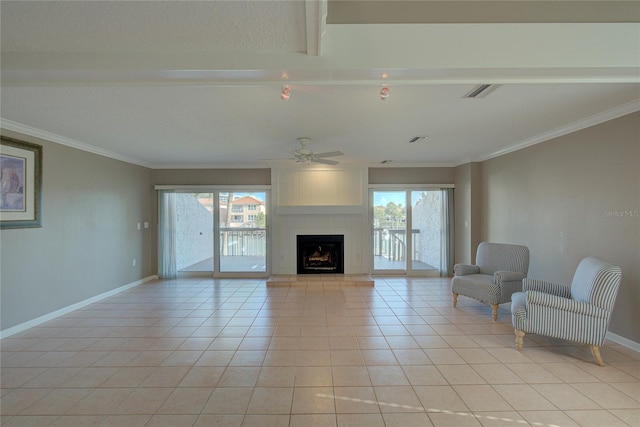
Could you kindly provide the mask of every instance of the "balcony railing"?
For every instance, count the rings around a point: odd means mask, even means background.
[[[266,246],[266,228],[224,228],[220,227],[221,256],[265,256]]]
[[[386,228],[374,228],[374,256],[380,256],[392,261],[401,261],[406,260],[406,249],[407,245],[406,238],[406,231],[404,228],[400,229]],[[420,229],[412,229],[413,255],[412,260],[419,259],[419,237]]]

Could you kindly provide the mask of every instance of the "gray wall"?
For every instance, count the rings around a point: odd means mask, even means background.
[[[389,167],[387,168],[368,168],[368,184],[452,184],[454,181],[454,168],[446,167],[428,167],[398,168]]]
[[[475,261],[475,252],[477,247],[481,240],[481,228],[480,167],[480,163],[469,163],[456,167],[454,171],[455,183],[454,196],[455,228],[455,251],[454,255],[455,263],[473,264]]]
[[[635,113],[506,155],[481,163],[482,213],[482,240],[526,244],[532,253],[529,276],[561,283],[569,283],[581,258],[593,255],[622,266],[623,280],[614,311],[610,328],[611,332],[640,343],[640,216],[640,113]]]
[[[4,330],[154,274],[155,254],[152,250],[155,232],[152,228],[137,230],[136,224],[148,221],[153,225],[151,203],[152,191],[151,170],[4,130],[3,135],[43,145],[42,227],[31,229],[7,229],[0,231],[1,308],[0,329]],[[132,266],[132,258],[136,258],[136,267]]]
[[[152,172],[154,185],[271,185],[271,170],[267,168],[259,169],[157,169]]]

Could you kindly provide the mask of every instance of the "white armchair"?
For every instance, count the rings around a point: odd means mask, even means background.
[[[588,344],[598,366],[605,366],[598,348],[604,343],[613,307],[621,281],[621,268],[595,257],[586,257],[579,263],[570,287],[534,279],[523,279],[523,292],[515,293],[512,297],[512,321],[516,336],[516,348],[521,350],[525,333],[531,333]]]

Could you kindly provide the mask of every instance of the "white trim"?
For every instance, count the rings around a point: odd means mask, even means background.
[[[119,287],[71,305],[17,325],[4,330],[0,331],[0,339],[6,338],[10,336],[36,326],[43,323],[74,311],[91,304],[125,291],[139,285],[158,278],[156,274],[131,283]]]
[[[426,189],[455,188],[455,184],[369,184],[368,187],[370,189],[385,189],[394,190],[396,189],[400,191],[416,189]]]
[[[0,128],[5,129],[52,142],[77,149],[124,162],[150,168],[152,167],[149,163],[91,145],[66,137],[15,122],[5,119],[0,118]]]
[[[607,339],[625,347],[640,353],[640,343],[634,341],[616,334],[608,331],[606,334]]]
[[[274,207],[274,213],[281,215],[302,215],[306,214],[321,215],[350,215],[355,214],[362,215],[366,214],[367,210],[365,206],[361,205],[324,205],[320,206],[304,205],[289,206],[284,205]]]
[[[481,162],[513,152],[520,150],[524,148],[556,138],[596,125],[621,117],[625,115],[640,111],[640,98],[633,101],[602,112],[593,115],[577,121],[543,133],[500,150],[485,156],[474,159],[475,162]]]
[[[271,185],[155,185],[154,190],[171,190],[188,191],[192,190],[197,191],[203,190],[220,191],[239,191],[246,192],[271,190]]]

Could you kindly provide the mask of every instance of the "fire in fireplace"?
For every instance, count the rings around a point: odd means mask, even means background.
[[[344,274],[344,261],[343,257],[344,249],[344,235],[297,235],[297,274]]]

